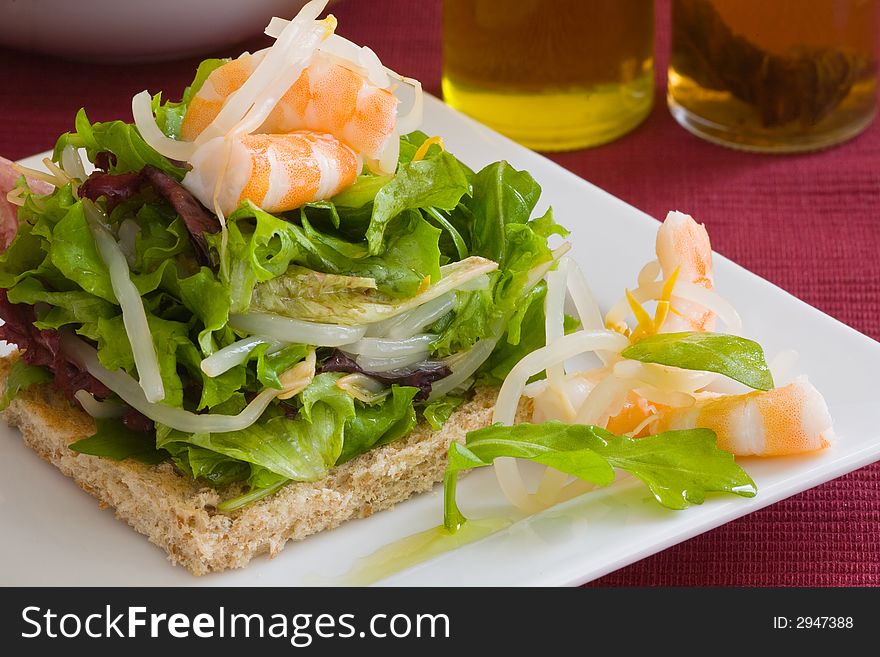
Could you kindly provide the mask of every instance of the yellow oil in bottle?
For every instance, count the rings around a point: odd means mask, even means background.
[[[828,147],[854,136],[870,124],[876,112],[878,28],[879,0],[672,0],[672,47],[668,83],[668,104],[673,115],[683,127],[708,140],[748,150],[772,152],[794,152]]]
[[[653,101],[653,0],[444,0],[443,27],[443,90],[445,102],[527,146],[539,150],[566,150],[604,144],[632,130],[649,114]]]

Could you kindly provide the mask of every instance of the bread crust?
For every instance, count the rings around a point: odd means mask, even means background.
[[[423,420],[410,435],[394,443],[375,449],[333,469],[327,477],[314,483],[295,483],[230,515],[217,512],[217,504],[241,492],[240,486],[217,490],[181,475],[170,462],[152,466],[131,460],[117,461],[78,453],[67,448],[71,443],[95,432],[93,419],[73,406],[50,384],[31,387],[18,395],[0,416],[10,425],[19,428],[26,444],[98,499],[101,505],[114,508],[117,516],[167,552],[169,560],[198,575],[246,566],[252,558],[263,553],[276,556],[286,543],[337,526],[343,522],[389,508],[416,493],[427,491],[443,477],[448,447],[452,440],[463,442],[468,431],[490,425],[497,390],[477,390],[472,400],[460,405],[440,431],[433,431]],[[5,389],[9,369],[19,353],[0,358],[0,388]]]

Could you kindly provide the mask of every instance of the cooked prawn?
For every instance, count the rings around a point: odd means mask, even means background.
[[[299,207],[309,202],[330,197],[353,183],[360,169],[359,158],[350,148],[332,136],[308,131],[298,131],[287,134],[259,134],[247,135],[234,139],[215,138],[198,149],[191,162],[192,170],[184,177],[183,184],[207,207],[218,207],[225,214],[233,212],[243,201],[248,200],[268,212],[282,212]]]
[[[740,395],[726,395],[702,399],[690,408],[670,410],[660,414],[651,432],[656,433],[669,430],[690,429],[698,427],[711,429],[717,433],[719,448],[737,455],[779,456],[814,451],[827,447],[833,438],[832,423],[824,397],[802,376],[789,385],[764,392],[758,391]]]
[[[710,290],[714,290],[712,251],[708,234],[704,226],[698,223],[689,215],[671,210],[658,230],[656,241],[656,252],[664,279],[668,280],[677,269],[680,280]],[[664,332],[689,331],[713,331],[715,323],[715,313],[693,301],[677,300],[672,309],[667,315],[659,331]]]
[[[733,307],[714,291],[713,269],[711,245],[705,228],[688,215],[674,211],[669,213],[658,231],[656,243],[657,260],[649,262],[639,274],[637,289],[627,291],[626,297],[610,309],[605,318],[606,326],[630,336],[633,341],[661,332],[696,331],[714,331],[716,317],[722,319],[729,333],[738,333],[742,326],[739,316]],[[653,317],[640,305],[650,300],[657,300],[657,309]],[[638,324],[631,331],[624,319],[630,311],[635,315]]]
[[[329,55],[316,50],[309,64],[281,98],[266,120],[255,132],[267,134],[286,133],[296,130],[310,130],[333,135],[368,160],[379,161],[397,138],[395,134],[398,100],[391,91],[374,85],[361,73],[340,63]],[[191,101],[182,123],[180,134],[183,139],[193,141],[215,119],[227,98],[241,87],[266,54],[265,50],[252,54],[245,54],[215,69]]]

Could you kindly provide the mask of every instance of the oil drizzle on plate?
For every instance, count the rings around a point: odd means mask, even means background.
[[[451,533],[442,525],[405,537],[382,547],[370,555],[357,560],[349,571],[333,580],[333,584],[344,586],[366,586],[442,554],[486,537],[511,525],[516,519],[500,517],[467,521],[456,533]]]

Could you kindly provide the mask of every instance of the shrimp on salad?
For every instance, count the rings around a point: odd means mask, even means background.
[[[311,0],[292,21],[273,19],[266,32],[277,39],[273,46],[253,54],[245,54],[212,70],[191,100],[180,126],[180,140],[171,139],[158,128],[148,91],[134,96],[132,106],[135,122],[145,141],[162,155],[187,162],[191,169],[182,183],[201,203],[214,210],[222,223],[245,199],[270,212],[286,212],[311,202],[327,199],[351,185],[365,163],[376,173],[393,173],[397,164],[401,131],[409,132],[417,128],[421,118],[421,85],[385,69],[374,53],[333,34],[337,22],[332,15],[317,21],[327,0]],[[393,92],[398,81],[413,88],[414,97],[410,111],[403,118],[398,116],[400,102]]]
[[[781,456],[815,451],[827,447],[833,439],[832,423],[824,398],[803,376],[785,386],[736,394],[724,394],[718,390],[729,390],[719,374],[682,362],[680,368],[669,363],[643,362],[625,356],[626,348],[648,338],[669,334],[669,338],[703,334],[712,337],[717,318],[734,337],[743,327],[736,310],[715,292],[711,245],[705,228],[688,215],[671,211],[657,232],[656,260],[648,263],[639,274],[637,287],[611,308],[602,322],[595,319],[599,314],[583,276],[572,262],[561,261],[558,271],[566,270],[565,276],[547,275],[547,345],[524,358],[510,373],[500,392],[493,420],[510,425],[522,410],[520,399],[523,395],[531,399],[531,421],[538,423],[552,420],[598,426],[619,435],[642,437],[670,431],[703,428],[715,431],[718,448],[738,456]],[[513,458],[497,458],[494,464],[501,486],[513,503],[530,513],[585,490],[582,482],[567,483],[568,476],[548,468],[536,493],[528,492]],[[582,330],[562,336],[562,302],[566,291],[558,286],[566,284],[580,316]],[[599,357],[603,364],[592,369],[577,369],[560,374],[559,370],[567,360],[589,353]],[[547,379],[525,384],[528,379],[547,370]],[[655,300],[658,306],[652,316],[642,305]],[[630,313],[637,320],[633,327],[626,322]]]

